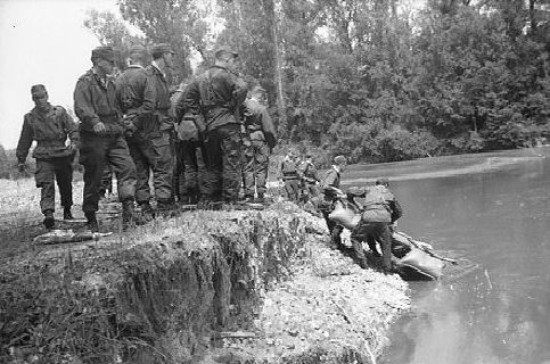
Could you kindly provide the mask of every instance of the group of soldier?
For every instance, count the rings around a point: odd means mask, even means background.
[[[32,156],[36,158],[35,181],[41,192],[41,209],[44,215],[43,225],[50,230],[55,224],[55,180],[59,187],[65,220],[71,220],[73,161],[78,149],[83,170],[84,187],[82,208],[89,230],[99,232],[97,213],[108,172],[113,171],[116,176],[118,197],[122,205],[122,230],[147,222],[159,215],[170,215],[181,205],[197,204],[199,208],[217,209],[252,202],[265,202],[266,184],[270,153],[277,141],[275,130],[265,105],[265,90],[256,82],[246,82],[236,71],[237,53],[226,47],[219,48],[214,55],[214,64],[188,83],[173,92],[168,81],[168,74],[173,65],[173,52],[169,44],[162,43],[152,46],[149,52],[143,45],[130,48],[126,69],[115,77],[115,55],[112,47],[102,46],[91,51],[92,68],[78,79],[74,92],[74,110],[81,123],[76,124],[63,107],[50,105],[45,85],[38,84],[31,87],[31,93],[35,106],[25,117],[16,153],[20,169],[24,171],[26,158],[33,141],[38,142]],[[280,165],[279,179],[284,185],[286,198],[296,202],[314,202],[316,210],[326,219],[333,249],[342,249],[341,235],[343,227],[330,217],[340,193],[340,181],[347,162],[344,156],[335,156],[333,166],[320,177],[310,154],[300,161],[295,150],[290,150]],[[362,220],[352,234],[353,249],[359,264],[364,268],[367,263],[360,243],[365,240],[375,253],[377,240],[382,246],[384,268],[391,269],[391,226],[401,215],[401,209],[387,188],[387,181],[381,180],[369,194],[371,201],[359,207],[353,200],[357,197],[365,197],[365,191],[348,193],[348,201],[362,213]],[[134,210],[136,201],[141,211],[138,215]]]
[[[215,50],[213,65],[175,93],[168,81],[168,75],[173,65],[173,50],[169,44],[161,43],[151,47],[149,52],[144,46],[132,46],[127,57],[127,68],[115,78],[115,52],[110,46],[97,47],[91,51],[92,68],[78,79],[74,92],[74,110],[81,123],[76,124],[63,107],[50,105],[46,87],[40,84],[30,87],[35,107],[26,115],[16,153],[21,171],[25,168],[26,157],[33,141],[38,142],[32,156],[38,161],[35,176],[37,187],[41,187],[41,209],[44,216],[43,225],[49,229],[54,228],[55,192],[54,180],[58,182],[65,219],[72,220],[72,162],[78,149],[83,170],[84,187],[82,208],[90,231],[100,231],[96,215],[109,170],[116,175],[118,197],[122,205],[122,225],[124,230],[161,215],[171,214],[181,204],[197,204],[201,207],[216,209],[246,201],[262,202],[265,197],[267,172],[270,152],[277,142],[275,130],[264,103],[265,91],[259,83],[247,82],[236,72],[237,53],[226,47]],[[174,172],[181,178],[180,187],[174,184]],[[139,215],[135,211],[136,202],[141,209]],[[244,196],[238,194],[243,186]]]

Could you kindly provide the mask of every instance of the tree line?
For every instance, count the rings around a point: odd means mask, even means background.
[[[345,154],[354,162],[389,162],[421,157],[531,146],[545,141],[550,136],[550,0],[425,0],[421,9],[410,7],[419,1],[393,0],[118,0],[121,18],[112,13],[91,11],[85,24],[105,44],[113,45],[120,50],[119,63],[123,68],[124,53],[134,43],[170,42],[175,50],[177,62],[171,79],[174,86],[193,77],[192,59],[198,60],[199,68],[210,61],[210,50],[219,45],[229,45],[239,52],[244,74],[262,84],[269,92],[270,111],[276,123],[283,147],[290,144],[324,155]],[[127,23],[137,28],[143,33],[137,36],[128,31]]]

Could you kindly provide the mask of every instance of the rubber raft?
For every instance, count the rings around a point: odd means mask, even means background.
[[[408,281],[425,280],[437,280],[442,277],[444,268],[447,262],[455,262],[451,259],[447,259],[436,254],[431,245],[414,239],[402,232],[394,231],[392,235],[392,260],[395,270],[403,279]],[[351,231],[359,222],[362,216],[342,202],[337,202],[334,211],[328,216],[331,220],[343,226]],[[382,259],[377,257],[368,250],[366,255],[369,263],[375,266],[380,265]]]

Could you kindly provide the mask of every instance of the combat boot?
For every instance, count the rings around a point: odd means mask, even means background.
[[[45,217],[43,221],[43,225],[49,230],[53,228],[55,224],[55,220],[53,214],[53,210],[47,210],[43,213]]]
[[[134,200],[126,200],[122,202],[122,231],[126,231],[130,228],[139,225],[143,225],[147,222],[134,212]]]
[[[64,220],[73,220],[74,218],[71,211],[71,207],[70,206],[66,206],[65,208],[64,206]]]
[[[89,230],[93,233],[99,232],[99,228],[98,223],[95,212],[87,212],[86,211],[85,216],[87,220],[87,226]]]
[[[155,212],[148,201],[146,202],[140,203],[139,205],[141,209],[141,215],[143,219],[147,222],[152,221],[155,217]]]

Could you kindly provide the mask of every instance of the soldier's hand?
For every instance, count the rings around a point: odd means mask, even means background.
[[[75,151],[79,149],[79,143],[75,141],[71,141],[68,147],[68,149]]]
[[[97,134],[101,135],[106,133],[107,130],[104,123],[102,122],[97,122],[93,127],[93,131]]]
[[[18,166],[18,170],[20,173],[24,173],[26,169],[26,167],[25,163],[19,163]]]

